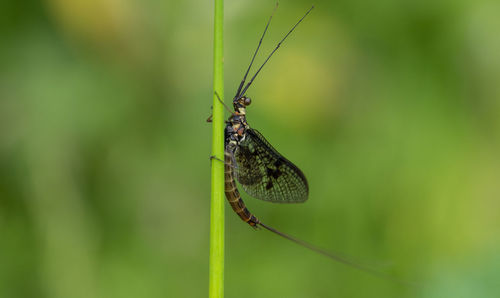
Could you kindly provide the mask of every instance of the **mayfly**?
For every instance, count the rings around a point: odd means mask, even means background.
[[[246,96],[246,92],[264,66],[278,49],[285,40],[311,11],[315,7],[311,7],[281,40],[245,86],[246,79],[261,45],[277,6],[267,23],[256,50],[233,99],[234,113],[232,110],[225,129],[225,149],[224,153],[225,173],[225,194],[233,210],[238,214],[241,219],[253,227],[271,228],[264,224],[249,211],[241,198],[235,182],[235,177],[246,192],[255,198],[276,203],[299,203],[304,202],[308,199],[309,187],[306,178],[300,169],[284,157],[256,130],[250,127],[246,118],[246,107],[251,104],[251,98]]]
[[[346,258],[326,251],[306,242],[279,231],[265,224],[250,212],[243,201],[238,190],[235,179],[239,182],[245,191],[251,196],[258,199],[275,203],[302,203],[308,199],[309,189],[307,179],[301,170],[277,151],[257,130],[250,127],[246,118],[246,109],[251,103],[251,98],[245,95],[247,91],[264,66],[287,38],[312,10],[314,6],[306,12],[288,32],[271,52],[248,82],[246,80],[275,11],[276,7],[269,19],[248,67],[233,99],[234,111],[225,106],[232,114],[226,122],[225,133],[224,167],[225,171],[225,195],[232,208],[243,221],[255,228],[261,227],[300,245],[337,261],[377,275],[389,277],[369,267],[360,265]]]

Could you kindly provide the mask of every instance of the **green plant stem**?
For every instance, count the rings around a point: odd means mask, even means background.
[[[223,163],[216,159],[212,159],[211,168],[211,201],[210,224],[209,287],[209,298],[219,298],[224,296],[224,167]],[[224,101],[224,82],[223,59],[223,0],[215,0],[214,23],[214,85],[212,126],[213,130],[212,137],[212,155],[220,159],[224,159],[224,110],[222,104],[217,100],[216,92]]]

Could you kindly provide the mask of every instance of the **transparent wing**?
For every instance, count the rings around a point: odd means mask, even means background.
[[[237,180],[248,194],[258,199],[279,203],[295,203],[307,201],[308,195],[308,183],[302,171],[276,151],[257,130],[251,129],[247,129],[245,138],[236,149],[234,156],[237,165],[235,171]]]

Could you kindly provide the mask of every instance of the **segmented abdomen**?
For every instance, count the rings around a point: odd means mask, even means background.
[[[237,188],[233,173],[234,173],[234,167],[232,155],[233,155],[232,151],[229,149],[227,147],[224,153],[225,171],[225,195],[233,210],[238,214],[240,218],[254,228],[260,221],[247,209],[244,202],[241,198],[240,194]]]

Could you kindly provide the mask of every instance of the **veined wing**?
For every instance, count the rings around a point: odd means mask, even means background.
[[[306,201],[308,197],[308,184],[304,175],[301,170],[275,150],[257,130],[253,129],[247,129],[245,139],[241,141],[236,150],[234,156],[237,165],[235,171],[237,180],[248,194],[258,199],[279,203],[297,203]]]

